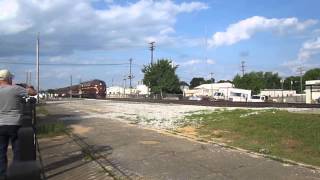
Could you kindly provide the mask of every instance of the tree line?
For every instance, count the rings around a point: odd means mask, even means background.
[[[180,86],[189,86],[189,88],[193,88],[202,84],[212,83],[216,82],[214,78],[210,79],[206,79],[202,77],[193,77],[189,84],[184,81],[180,81],[176,73],[178,66],[172,64],[172,61],[165,59],[161,59],[156,62],[152,64],[146,65],[142,70],[144,76],[143,83],[150,88],[152,93],[159,94],[168,93],[173,94],[177,94],[181,93]],[[282,80],[278,73],[270,72],[252,72],[246,73],[241,77],[238,73],[232,80],[221,80],[217,83],[226,82],[230,82],[234,84],[236,88],[247,89],[252,90],[252,94],[258,94],[261,89],[276,89],[295,90],[299,93],[301,93],[300,76],[289,76]],[[302,91],[305,89],[304,85],[306,81],[311,80],[315,80],[320,79],[320,68],[315,68],[307,71],[302,77]]]

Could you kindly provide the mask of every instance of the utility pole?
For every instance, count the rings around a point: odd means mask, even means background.
[[[280,81],[281,85],[282,97],[282,103],[284,103],[284,98],[283,94],[284,88],[283,87],[284,83],[284,79],[281,79]]]
[[[72,75],[70,75],[70,99],[72,99]]]
[[[40,33],[38,32],[37,36],[36,49],[36,70],[37,74],[36,72],[37,76],[36,74],[37,78],[36,76],[37,82],[37,100],[38,104],[40,102],[39,99],[39,95],[40,91],[39,93],[40,87],[40,80],[39,82],[40,76],[39,77],[40,73],[40,69],[39,65],[40,66],[39,62],[40,58],[39,60],[40,47],[38,46],[40,46],[40,42],[39,37]]]
[[[155,48],[155,44],[154,46],[155,42],[153,41],[148,44],[150,44],[151,58],[151,64],[153,64],[153,52]]]
[[[300,89],[302,95],[303,90],[302,83],[303,69],[303,67],[301,66],[297,69],[300,75]]]
[[[79,82],[79,88],[78,95],[79,93],[79,98],[82,98],[82,90],[81,87],[82,89],[82,85],[81,82],[82,84],[82,80],[80,77]]]
[[[245,63],[245,61],[243,61],[245,60],[241,61],[241,68],[242,76],[244,76],[245,72],[245,66],[246,68]]]
[[[29,71],[29,77],[28,81],[29,85],[32,85],[32,73],[33,72]]]
[[[214,73],[212,72],[210,73],[211,81],[211,95],[213,98],[213,84],[212,86],[213,82],[213,77]]]
[[[126,94],[125,95],[126,83],[126,75],[123,80],[124,82],[124,98]]]
[[[29,73],[30,72],[26,71],[26,84],[28,87],[29,83]]]
[[[132,72],[132,58],[129,59],[130,64],[129,73],[128,80],[129,78],[129,87],[131,90],[132,86],[132,81],[133,77]]]

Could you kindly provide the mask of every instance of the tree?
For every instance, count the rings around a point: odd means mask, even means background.
[[[181,81],[179,82],[180,86],[188,86],[189,88],[189,84],[188,83],[184,81]]]
[[[232,81],[228,80],[219,80],[218,83],[232,83]]]
[[[199,85],[207,83],[206,82],[206,80],[202,77],[194,77],[190,82],[190,88],[193,88],[199,86]]]
[[[159,94],[168,93],[181,93],[180,87],[179,80],[178,76],[176,74],[176,70],[179,66],[173,66],[171,61],[166,59],[161,59],[154,63],[146,66],[141,70],[144,74],[144,76],[143,83],[150,87],[152,93]]]
[[[316,68],[309,70],[304,74],[303,79],[304,81],[313,80],[320,80],[320,68]]]
[[[291,76],[286,78],[285,77],[284,84],[284,89],[289,90],[296,90],[296,92],[301,93],[300,90],[300,77],[298,76]]]
[[[238,75],[238,74],[234,77],[233,82],[236,88],[248,89],[252,90],[253,95],[254,94],[258,94],[259,93],[261,89],[276,89],[281,87],[280,80],[281,79],[277,73],[267,72],[249,72],[251,73],[247,73],[242,76]]]

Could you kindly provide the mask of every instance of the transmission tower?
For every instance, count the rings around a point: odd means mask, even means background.
[[[153,64],[153,52],[155,49],[155,44],[154,46],[155,42],[154,41],[149,43],[150,44],[150,48],[149,46],[151,53],[151,64]]]
[[[243,61],[245,60],[241,61],[241,67],[240,65],[241,69],[242,75],[243,77],[245,73],[245,66],[246,68],[245,63],[245,61]]]

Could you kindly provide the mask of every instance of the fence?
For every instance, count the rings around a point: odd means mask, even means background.
[[[7,173],[7,179],[10,180],[37,180],[46,179],[43,169],[40,153],[37,138],[35,131],[36,119],[36,100],[31,98],[23,104],[23,114],[21,118],[22,120],[22,126],[18,132],[18,143],[19,149],[18,156],[18,160],[13,162],[9,167]],[[38,150],[40,163],[37,159],[37,150]]]

